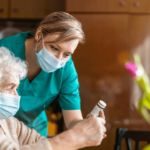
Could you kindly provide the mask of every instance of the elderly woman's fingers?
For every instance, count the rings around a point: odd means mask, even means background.
[[[100,125],[100,129],[103,134],[106,133],[107,130],[105,126],[104,125]]]
[[[100,129],[100,133],[104,136],[102,137],[105,138],[107,137],[106,132],[107,131],[105,126],[103,124]]]
[[[103,138],[106,138],[107,136],[107,134],[105,134],[104,133]]]
[[[102,117],[97,117],[99,122],[99,124],[105,125],[106,123],[105,119],[101,118]]]
[[[103,126],[103,132],[105,133],[107,130],[105,126]]]
[[[89,118],[93,115],[90,114],[89,113],[86,117],[87,120]]]
[[[103,117],[101,118],[105,119],[104,111],[102,109],[99,113],[99,117]]]

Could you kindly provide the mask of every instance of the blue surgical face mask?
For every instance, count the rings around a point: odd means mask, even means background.
[[[37,43],[36,46],[36,55],[38,63],[42,70],[48,73],[51,72],[53,72],[60,68],[64,67],[67,61],[61,60],[60,60],[56,57],[50,52],[48,51],[44,45],[44,41],[42,36],[43,47],[40,51],[40,52],[37,53]]]
[[[0,93],[0,120],[3,119],[7,119],[14,116],[17,112],[19,110],[20,102],[20,96],[12,95],[10,94]]]

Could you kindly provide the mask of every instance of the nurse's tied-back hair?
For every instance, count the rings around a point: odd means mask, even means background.
[[[18,76],[20,80],[26,77],[27,75],[27,65],[25,61],[23,61],[19,58],[14,56],[14,54],[8,50],[8,49],[4,47],[0,47],[0,84],[1,84],[7,80],[8,80],[11,75],[14,74]]]
[[[42,28],[42,32],[45,37],[48,34],[56,34],[61,35],[55,41],[51,41],[51,43],[64,42],[70,41],[78,38],[80,43],[84,43],[85,39],[85,37],[84,32],[83,32],[81,23],[71,15],[69,13],[63,12],[55,12],[45,17],[41,23],[39,25],[37,29],[40,27]]]

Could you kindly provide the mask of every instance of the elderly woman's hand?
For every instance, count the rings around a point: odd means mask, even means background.
[[[102,110],[100,111],[99,112],[99,117],[102,117],[105,121],[105,115],[103,110]]]
[[[82,148],[91,146],[95,146],[100,145],[103,139],[106,132],[105,124],[105,120],[101,117],[97,117],[94,115],[88,118],[89,119],[84,119],[84,120],[79,122],[76,124],[70,129],[58,135],[53,138],[49,139],[49,141],[54,150],[74,150]]]
[[[100,117],[104,119],[105,121],[105,115],[103,110],[100,110],[99,112],[99,116],[97,117]],[[93,115],[90,114],[89,113],[86,117],[87,120],[89,118]],[[103,135],[104,139],[107,135],[105,134]]]
[[[94,115],[93,115],[87,119],[84,120],[77,124],[72,128],[74,132],[74,137],[76,137],[76,141],[81,144],[80,147],[96,146],[101,144],[102,141],[106,132],[106,129],[104,125],[105,125],[105,120],[101,117],[97,117]]]

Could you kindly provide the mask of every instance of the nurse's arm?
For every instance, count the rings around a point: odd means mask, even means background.
[[[72,128],[75,124],[83,120],[83,119],[82,115],[81,110],[62,110],[65,123],[65,124],[67,128],[68,129]]]

